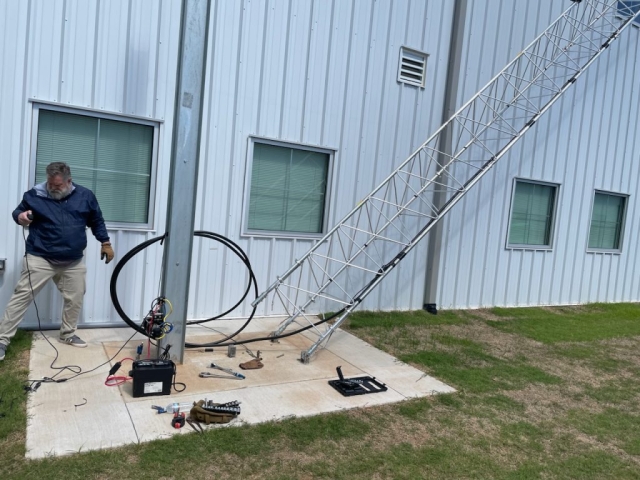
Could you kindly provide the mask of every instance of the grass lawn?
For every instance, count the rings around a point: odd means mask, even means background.
[[[383,406],[266,424],[209,430],[203,435],[182,435],[169,439],[115,449],[33,461],[25,461],[26,394],[21,390],[27,371],[30,336],[21,332],[0,367],[0,479],[36,478],[147,479],[189,478],[272,479],[419,479],[640,479],[640,304],[598,304],[575,307],[506,309],[441,312],[435,316],[422,312],[356,313],[344,327],[366,341],[456,388],[458,392]]]

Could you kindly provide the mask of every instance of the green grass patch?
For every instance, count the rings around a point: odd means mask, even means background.
[[[20,430],[26,423],[26,413],[23,406],[26,395],[23,389],[24,379],[17,378],[13,376],[5,375],[0,369],[0,440],[5,439],[12,433]]]
[[[593,436],[600,442],[608,442],[615,441],[618,445],[630,455],[640,455],[640,416],[621,411],[614,408],[609,408],[602,412],[597,414],[581,410],[576,410],[569,412],[568,419],[569,423],[586,434]]]
[[[607,354],[607,349],[599,344],[589,344],[557,343],[554,351],[559,357],[567,358],[588,366],[593,369],[608,373],[616,372],[625,369],[629,368],[633,365],[628,361],[613,358]]]
[[[623,370],[633,365],[629,362],[624,360],[617,359],[604,355],[603,356],[592,358],[589,363],[594,368],[603,372],[608,373],[618,372]]]
[[[26,397],[22,390],[26,375],[25,360],[31,337],[20,331],[0,369],[0,392],[8,397],[18,394],[11,409],[18,412],[10,421],[0,418],[1,479],[115,478],[122,479],[171,478],[244,478],[277,479],[324,478],[328,479],[413,478],[446,479],[464,478],[511,479],[640,479],[640,469],[630,456],[640,456],[640,368],[622,349],[639,345],[640,336],[623,342],[602,342],[602,338],[633,335],[634,327],[629,322],[637,306],[593,305],[552,309],[494,309],[498,321],[487,321],[487,312],[440,312],[436,317],[424,312],[356,313],[354,333],[400,359],[410,362],[459,391],[359,410],[252,425],[236,425],[209,429],[202,435],[190,433],[162,440],[38,460],[25,460]],[[260,408],[262,398],[248,399],[252,408]],[[579,339],[569,338],[572,328],[582,329]],[[595,440],[591,442],[577,437],[576,430]],[[562,380],[546,372],[563,370]],[[544,338],[544,346],[524,338]],[[518,341],[525,343],[527,348],[518,353]],[[597,388],[587,383],[600,378]],[[0,400],[0,411],[9,404]],[[604,327],[596,317],[607,319]],[[495,335],[490,341],[477,341]],[[371,395],[372,400],[384,394]]]
[[[491,393],[475,394],[471,393],[467,396],[463,391],[455,394],[466,400],[460,409],[465,415],[478,419],[487,420],[491,423],[501,424],[508,421],[514,421],[524,415],[526,409],[525,405],[501,393]]]
[[[522,421],[503,425],[500,432],[500,437],[504,445],[509,445],[516,446],[520,448],[525,448],[533,452],[540,452],[544,451],[543,442],[547,436],[545,430],[529,422]]]
[[[438,442],[432,445],[418,447],[405,443],[394,446],[383,452],[367,449],[355,460],[343,459],[331,463],[324,461],[314,463],[310,466],[309,471],[313,478],[325,478],[339,480],[381,478],[391,478],[401,480],[413,480],[419,478],[494,478],[495,472],[501,470],[498,464],[488,455],[480,451],[461,452],[455,444],[442,442]]]
[[[508,390],[519,389],[531,383],[554,384],[560,383],[560,379],[526,363],[523,359],[508,361],[500,359],[488,354],[482,345],[467,339],[461,339],[446,335],[436,335],[431,338],[452,351],[430,350],[424,350],[413,353],[401,355],[400,359],[405,362],[418,364],[427,368],[433,375],[458,389],[474,393],[483,393],[496,391],[501,389]]]
[[[636,382],[631,382],[627,380],[612,380],[607,382],[599,387],[585,389],[586,395],[599,402],[606,404],[614,404],[621,405],[631,403],[636,404],[640,403],[640,384]]]
[[[486,352],[485,347],[478,343],[468,339],[455,337],[448,335],[441,335],[435,334],[431,336],[432,340],[445,347],[450,347],[463,359],[466,364],[475,364],[483,362],[488,363],[493,363],[497,361],[497,359]]]
[[[439,404],[443,405],[450,408],[459,409],[464,405],[458,393],[448,393],[446,394],[437,394],[436,398]]]
[[[525,412],[525,405],[503,394],[496,394],[492,395],[486,395],[478,399],[477,404],[479,406],[487,407],[503,415],[506,413],[521,414]]]
[[[429,399],[425,398],[415,399],[406,401],[399,404],[397,409],[398,413],[404,417],[411,419],[417,419],[421,417],[432,408],[432,404]]]
[[[11,360],[15,360],[21,353],[30,349],[32,342],[32,334],[28,332],[22,330],[18,330],[16,334],[12,340],[10,345],[6,352],[5,360],[0,365],[9,365],[5,368],[11,368],[15,367]]]
[[[28,368],[19,364],[18,360],[25,350],[29,350],[31,345],[31,335],[23,331],[18,331],[6,353],[5,360],[0,362],[0,441],[6,438],[13,433],[23,430],[26,424],[26,411],[25,404],[26,394],[23,388],[28,377]]]
[[[601,354],[601,350],[596,345],[588,344],[573,344],[562,344],[557,346],[556,353],[561,356],[569,359],[582,361],[591,359]]]
[[[513,471],[506,475],[497,477],[506,480],[538,480],[542,478],[550,478],[562,480],[596,480],[607,479],[625,480],[638,479],[637,467],[610,454],[593,450],[576,455],[572,455],[563,460],[546,458],[540,461],[527,461]]]
[[[24,462],[26,429],[26,403],[27,395],[23,388],[28,377],[28,360],[27,353],[30,348],[32,338],[31,334],[23,331],[18,331],[3,361],[0,361],[0,452],[2,452],[2,461],[0,465],[0,478],[10,478],[10,473],[21,468]]]
[[[469,392],[478,393],[494,392],[502,389],[507,390],[520,389],[531,383],[539,383],[548,385],[561,383],[559,378],[547,373],[536,367],[520,362],[510,362],[494,358],[490,365],[484,366],[469,366],[461,356],[445,352],[423,351],[414,354],[402,355],[401,360],[422,365],[432,372],[434,376],[451,385],[458,390],[464,389]]]
[[[174,437],[167,441],[158,441],[156,448],[143,452],[140,457],[142,462],[151,461],[158,453],[170,463],[172,454],[180,456],[232,454],[241,458],[248,458],[258,455],[262,456],[272,454],[277,450],[276,442],[286,442],[287,446],[293,450],[303,450],[316,442],[329,439],[336,441],[361,438],[369,432],[370,426],[365,422],[343,412],[300,419],[292,419],[279,422],[272,422],[251,426],[219,429],[210,435],[194,435],[185,440],[180,437]]]
[[[348,317],[348,327],[355,330],[373,327],[381,327],[387,329],[405,326],[455,325],[462,325],[468,323],[468,315],[462,311],[442,311],[435,315],[429,313],[423,310],[415,310],[417,311],[397,312],[383,312],[363,311],[355,312]]]
[[[559,342],[584,342],[640,335],[640,304],[591,304],[578,308],[558,308],[554,309],[542,308],[493,308],[491,313],[503,319],[499,321],[488,320],[486,323],[501,331],[518,334],[548,344]]]

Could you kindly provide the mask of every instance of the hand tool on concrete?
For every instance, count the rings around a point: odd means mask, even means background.
[[[216,364],[212,362],[210,366],[210,368],[214,368],[223,371],[241,379],[245,379],[246,377],[242,374],[234,371],[228,368],[223,367]]]
[[[235,376],[230,376],[226,374],[224,375],[220,375],[212,373],[206,372],[201,372],[199,375],[200,378],[220,378],[236,380],[243,380],[244,378],[243,376],[242,378]]]

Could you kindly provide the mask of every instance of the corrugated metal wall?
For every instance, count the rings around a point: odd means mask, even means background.
[[[280,238],[240,237],[247,159],[248,136],[252,135],[336,149],[328,223],[333,226],[440,125],[453,2],[423,1],[272,0],[235,2],[213,1],[207,107],[204,123],[204,152],[200,178],[197,226],[229,236],[245,249],[253,264],[262,291],[313,245],[313,240]],[[190,317],[205,317],[232,305],[246,286],[246,270],[238,259],[209,242],[197,242],[194,257],[199,262],[189,301]],[[367,300],[366,309],[401,309],[422,307],[426,242],[385,281],[385,285]],[[423,90],[396,82],[400,47],[404,46],[428,52],[427,87]],[[263,301],[259,314],[282,313],[281,306]],[[250,312],[246,304],[242,314]]]
[[[1,0],[0,5],[0,24],[3,28],[0,43],[0,142],[3,148],[0,162],[9,181],[0,193],[0,255],[7,258],[7,271],[0,278],[0,309],[7,303],[19,276],[24,248],[22,229],[15,225],[10,215],[29,186],[32,101],[54,102],[61,105],[143,117],[160,121],[160,134],[157,205],[155,226],[158,232],[163,232],[173,115],[180,8],[180,2],[168,0],[34,0],[23,1]],[[99,260],[99,243],[90,239],[86,254],[88,271],[85,301],[80,324],[111,324],[122,323],[112,306],[109,294],[109,283],[115,262],[107,266]],[[121,288],[123,305],[132,315],[139,316],[157,293],[161,251],[147,251],[123,270]],[[50,285],[36,298],[43,325],[59,324],[63,301],[54,286]],[[158,234],[154,232],[109,231],[117,253],[121,256],[134,246]],[[31,306],[25,325],[35,325],[35,310]]]
[[[328,223],[333,225],[440,126],[454,2],[415,0],[212,0],[196,228],[218,232],[241,244],[252,260],[261,291],[312,245],[312,239],[241,237],[248,140],[251,135],[336,149]],[[639,29],[633,28],[594,64],[590,70],[445,219],[438,308],[639,300],[640,282],[636,277],[638,233],[635,195],[640,173],[637,138],[640,95]],[[0,0],[0,126],[1,163],[9,183],[0,196],[0,258],[7,258],[7,271],[0,278],[0,305],[5,305],[17,280],[24,249],[22,231],[11,222],[10,214],[29,184],[32,100],[150,118],[160,122],[157,189],[153,232],[110,231],[119,256],[143,241],[164,232],[180,12],[179,0]],[[469,2],[458,104],[469,98],[557,16],[568,1],[485,0]],[[511,190],[514,176],[561,184],[552,251],[505,250]],[[196,239],[189,305],[189,318],[209,317],[233,304],[245,286],[246,273],[242,264],[220,245]],[[595,188],[630,194],[622,254],[586,254],[591,199]],[[370,309],[405,309],[422,307],[426,241],[406,258],[362,307]],[[122,273],[119,289],[123,306],[134,318],[144,313],[158,289],[162,248],[156,244],[132,261]],[[113,266],[98,263],[98,244],[92,241],[87,251],[88,289],[81,324],[119,324],[107,291]],[[396,83],[397,63],[401,45],[428,52],[426,90]],[[52,286],[37,298],[43,323],[58,323],[61,299]],[[281,313],[280,306],[263,303],[259,314]],[[249,313],[248,301],[235,315]],[[27,315],[33,325],[34,310]]]
[[[240,237],[249,137],[253,135],[336,149],[328,223],[334,224],[440,125],[453,2],[414,0],[212,0],[196,228],[222,233],[243,246],[251,259],[262,290],[313,244],[311,240]],[[0,241],[0,257],[8,258],[7,272],[0,277],[0,305],[5,305],[17,280],[24,248],[21,229],[14,225],[9,215],[29,185],[32,100],[155,119],[161,122],[154,232],[109,231],[119,257],[139,243],[164,232],[181,1],[173,0],[0,0],[0,23],[5,28],[0,38],[0,145],[4,146],[1,162],[12,182],[0,195]],[[196,239],[189,305],[189,318],[208,318],[233,304],[244,288],[247,275],[242,264],[220,245]],[[161,247],[157,243],[126,265],[119,279],[120,302],[131,317],[140,317],[158,292]],[[426,241],[386,281],[386,286],[368,299],[366,309],[421,308],[422,302]],[[88,287],[81,325],[121,323],[109,300],[109,281],[114,266],[98,263],[98,243],[90,241],[87,251]],[[396,83],[400,46],[428,52],[426,89]],[[37,298],[43,323],[59,323],[61,299],[52,285]],[[282,313],[278,306],[265,303],[259,314]],[[248,302],[235,315],[247,314]],[[29,310],[28,321],[33,326],[34,310]]]
[[[631,301],[640,300],[640,281],[637,275],[640,259],[637,253],[639,200],[637,194],[640,169],[640,116],[640,60],[640,29],[632,27],[614,43],[536,125],[481,181],[452,211],[445,221],[438,301],[439,308],[462,308],[492,306],[512,306]],[[469,98],[565,9],[570,3],[553,0],[534,2],[523,0],[493,0],[484,2],[469,1],[466,40],[462,61],[459,105]],[[512,250],[505,249],[513,182],[515,177],[560,184],[552,251]],[[586,252],[594,188],[630,195],[622,250],[620,254]]]

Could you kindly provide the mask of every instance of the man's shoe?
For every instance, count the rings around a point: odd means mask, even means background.
[[[87,345],[87,343],[81,339],[76,335],[74,335],[70,337],[65,339],[59,338],[60,342],[65,344],[80,348],[85,348]]]
[[[4,360],[7,346],[3,344],[0,344],[0,361]]]

